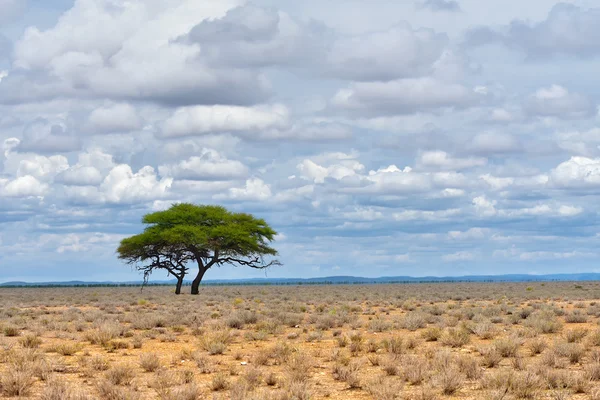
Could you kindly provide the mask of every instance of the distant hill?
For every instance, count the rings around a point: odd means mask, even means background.
[[[578,273],[576,274],[557,274],[535,275],[522,274],[488,275],[451,276],[443,277],[428,276],[422,277],[396,276],[372,278],[349,276],[336,276],[312,278],[268,278],[204,280],[202,285],[291,285],[314,284],[373,284],[396,283],[423,283],[446,282],[522,282],[545,281],[600,281],[600,273]],[[143,281],[126,281],[122,282],[104,281],[71,281],[49,282],[31,282],[13,281],[1,283],[0,287],[54,287],[59,286],[63,287],[94,286],[136,286],[141,285]],[[149,286],[160,285],[170,285],[175,284],[174,280],[151,281]],[[190,285],[189,280],[185,284]]]

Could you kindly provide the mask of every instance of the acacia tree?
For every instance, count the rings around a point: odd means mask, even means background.
[[[176,294],[180,294],[183,280],[189,269],[188,262],[197,263],[198,271],[191,285],[191,294],[198,294],[200,284],[205,274],[210,268],[227,264],[262,269],[281,264],[276,260],[265,261],[264,256],[277,256],[277,251],[269,245],[277,234],[265,221],[244,213],[233,213],[221,206],[199,205],[185,203],[174,205],[167,210],[146,214],[141,221],[147,225],[143,233],[122,240],[117,250],[119,258],[143,273],[145,284],[151,273],[156,269],[166,270],[168,275],[173,275],[177,280]]]

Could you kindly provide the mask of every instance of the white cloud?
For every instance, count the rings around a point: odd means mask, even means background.
[[[473,227],[465,231],[448,231],[448,237],[453,240],[481,240],[487,237],[490,233],[490,229],[488,228]]]
[[[244,178],[248,175],[248,168],[240,162],[235,160],[229,160],[214,150],[210,149],[203,149],[199,156],[193,156],[174,165],[161,165],[158,170],[160,175],[172,177],[177,179],[192,180],[230,180]]]
[[[506,132],[485,132],[476,135],[467,145],[469,150],[477,153],[489,155],[523,151],[524,149],[518,139]]]
[[[245,186],[241,188],[230,188],[227,195],[215,195],[214,199],[229,199],[243,201],[262,201],[270,199],[273,196],[269,185],[259,178],[251,178],[246,181]]]
[[[550,176],[550,182],[558,188],[569,189],[592,187],[596,187],[600,185],[600,159],[597,158],[593,159],[585,157],[572,157],[567,161],[563,162],[551,171]]]
[[[173,182],[172,178],[164,178],[159,180],[155,173],[154,168],[147,166],[134,173],[129,165],[123,164],[114,167],[106,177],[100,186],[105,201],[109,203],[132,203],[148,201],[158,199],[166,195]]]
[[[496,215],[497,211],[495,206],[498,203],[494,200],[489,200],[484,196],[479,196],[474,198],[472,202],[475,208],[476,214],[481,217],[490,217]]]
[[[139,130],[142,126],[142,121],[138,114],[137,110],[132,105],[125,103],[121,103],[105,107],[94,109],[90,114],[88,122],[92,132],[97,133],[125,133],[130,131]]]
[[[571,92],[562,86],[554,84],[549,87],[538,89],[529,99],[526,105],[526,111],[533,115],[543,117],[576,118],[584,118],[593,116],[596,112],[596,108],[594,104],[590,99],[583,95]]]
[[[360,82],[354,83],[348,88],[339,90],[331,100],[332,106],[355,114],[375,116],[382,115],[400,115],[433,110],[443,108],[464,108],[476,103],[478,96],[473,90],[456,83],[447,83],[428,77],[426,78],[402,79],[386,82]]]
[[[336,180],[340,180],[347,177],[355,176],[359,173],[364,170],[364,166],[358,161],[351,159],[340,160],[335,164],[324,166],[318,164],[311,160],[304,160],[296,166],[303,178],[310,180],[316,183],[324,183],[326,178],[331,178]]]
[[[0,180],[0,195],[4,197],[19,197],[44,196],[48,190],[49,186],[30,175],[24,175],[12,180]]]
[[[445,255],[441,258],[446,262],[454,262],[471,261],[475,259],[475,254],[471,252],[467,251],[461,251],[450,254]]]
[[[441,58],[448,42],[447,36],[428,29],[413,29],[406,23],[400,23],[388,29],[364,34],[341,38],[334,43],[330,52],[328,60],[333,76],[360,81],[382,81],[423,76],[431,73],[434,63]]]
[[[478,157],[458,158],[454,157],[443,151],[438,150],[436,151],[428,151],[421,154],[417,162],[418,166],[424,168],[429,168],[447,170],[458,170],[487,165],[487,160],[484,158]]]
[[[178,137],[200,135],[211,133],[228,132],[251,132],[286,127],[289,122],[289,110],[283,105],[276,104],[266,106],[246,107],[217,105],[211,106],[197,106],[180,108],[169,118],[164,123],[161,130],[161,135],[165,137]]]
[[[204,63],[199,45],[178,40],[201,21],[222,16],[239,2],[228,0],[200,4],[194,0],[179,0],[167,3],[149,3],[139,0],[122,3],[104,0],[76,1],[72,9],[63,14],[55,26],[43,31],[35,27],[28,28],[21,39],[15,44],[14,65],[23,72],[10,75],[1,82],[9,88],[21,83],[28,84],[29,92],[3,92],[3,100],[35,100],[63,95],[79,95],[106,96],[116,99],[133,99],[173,105],[206,104],[250,104],[266,99],[270,91],[269,85],[260,73],[246,69],[212,67]]]

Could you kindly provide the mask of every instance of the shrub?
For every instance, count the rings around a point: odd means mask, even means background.
[[[145,353],[141,355],[140,354],[139,363],[142,369],[146,372],[153,372],[160,368],[161,364],[160,359],[157,354],[153,353]]]
[[[458,328],[450,328],[445,331],[440,340],[442,344],[452,347],[462,347],[470,342],[470,336],[469,332],[464,329]]]
[[[588,330],[584,328],[574,328],[576,329],[567,330],[564,334],[566,340],[570,343],[577,343],[581,342],[584,337],[588,334]]]
[[[540,378],[532,372],[528,371],[526,372],[518,373],[513,375],[510,383],[510,387],[511,391],[517,399],[536,399],[542,387],[542,384]]]
[[[35,380],[34,378],[33,371],[27,368],[15,368],[15,366],[11,366],[8,370],[3,373],[0,378],[0,386],[4,394],[8,396],[27,396],[31,392],[32,386]]]
[[[217,374],[212,378],[210,386],[211,390],[216,391],[226,390],[229,386],[229,380],[228,380],[226,375],[222,373],[218,373],[220,374]]]
[[[437,327],[429,327],[427,328],[421,332],[421,335],[424,340],[428,342],[438,341],[442,335],[443,332],[441,328]]]
[[[507,337],[505,338],[498,339],[493,342],[494,347],[502,357],[513,357],[516,355],[521,344],[519,340],[515,338],[511,337]]]
[[[573,312],[566,315],[565,316],[565,322],[570,323],[583,323],[587,322],[587,316],[584,314],[579,310],[574,310]]]
[[[107,381],[114,385],[129,385],[133,380],[135,376],[135,372],[131,365],[116,365],[107,371],[105,375]]]
[[[443,394],[447,395],[451,395],[455,393],[462,387],[464,383],[464,379],[461,373],[454,367],[446,368],[438,372],[436,376],[436,383],[440,388]]]
[[[20,331],[17,327],[13,326],[6,326],[3,328],[3,332],[5,336],[10,337],[20,336]]]
[[[428,319],[427,315],[421,312],[408,312],[401,321],[401,326],[405,329],[412,331],[414,331],[418,329],[423,328],[427,325],[427,321]]]
[[[231,340],[231,334],[227,331],[216,331],[206,335],[202,338],[201,343],[202,347],[212,355],[223,354],[226,350]]]
[[[536,355],[541,353],[547,348],[547,344],[545,340],[541,338],[535,338],[528,342],[527,346],[529,349],[532,355]]]
[[[37,335],[33,335],[29,334],[19,339],[19,341],[22,347],[27,348],[38,348],[42,342],[41,337],[40,339]]]

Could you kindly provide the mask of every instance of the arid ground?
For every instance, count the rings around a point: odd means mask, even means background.
[[[124,288],[6,288],[0,290],[0,390],[4,397],[55,399],[382,399],[600,399],[600,282],[566,283],[479,283],[383,285],[290,286],[204,286],[199,296],[174,296],[172,287]]]

